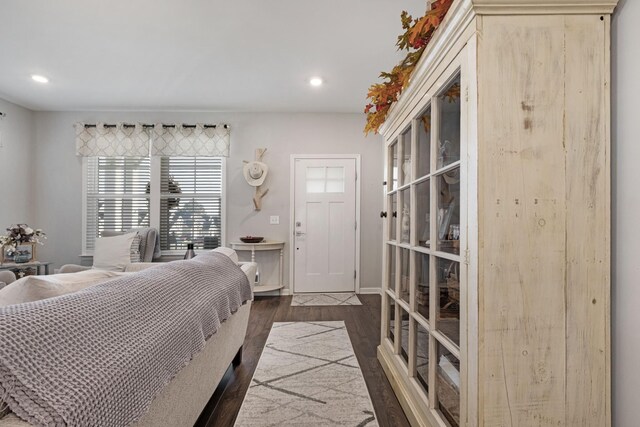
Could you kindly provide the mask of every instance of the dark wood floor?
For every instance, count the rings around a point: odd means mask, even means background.
[[[231,427],[234,422],[248,388],[273,322],[290,321],[327,321],[344,320],[359,363],[361,367],[375,410],[379,425],[383,427],[399,427],[410,426],[377,359],[376,352],[380,334],[380,297],[376,295],[358,295],[363,305],[357,306],[290,307],[291,297],[257,297],[253,304],[243,352],[243,363],[234,370],[229,369],[221,385],[196,425],[210,427]]]

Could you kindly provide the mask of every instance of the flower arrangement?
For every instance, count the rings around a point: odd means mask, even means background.
[[[25,243],[35,243],[43,245],[43,240],[46,239],[46,233],[41,229],[33,229],[26,224],[15,224],[6,229],[7,234],[0,236],[0,246],[4,247],[8,255],[11,256],[16,252],[18,246]]]
[[[373,84],[369,89],[367,96],[371,101],[364,110],[367,116],[367,122],[364,130],[365,134],[372,132],[377,133],[380,127],[386,119],[389,110],[392,104],[397,101],[402,90],[409,84],[410,78],[427,45],[444,18],[454,0],[436,0],[428,3],[428,9],[423,17],[415,19],[404,10],[401,15],[401,20],[404,33],[399,36],[396,44],[399,50],[407,50],[407,56],[389,72],[381,72],[380,77],[385,80],[381,83]]]

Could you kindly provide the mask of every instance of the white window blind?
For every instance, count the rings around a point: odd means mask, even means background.
[[[223,158],[214,157],[155,157],[151,158],[113,157],[86,157],[86,235],[83,245],[83,253],[90,254],[95,246],[95,239],[101,236],[105,230],[125,231],[137,227],[155,227],[159,228],[160,246],[163,251],[184,251],[188,242],[193,242],[196,249],[212,249],[222,244]],[[158,187],[160,198],[156,198]]]
[[[188,242],[193,242],[196,249],[212,249],[220,246],[222,237],[222,201],[223,179],[223,159],[215,157],[162,157],[161,162],[160,190],[161,194],[160,207],[160,242],[162,250],[184,250]]]
[[[149,203],[150,163],[149,158],[117,157],[91,157],[87,160],[86,207],[86,238],[84,244],[84,253],[93,251],[96,237],[100,237],[105,230],[123,231],[136,227],[148,227],[150,222],[149,211]]]

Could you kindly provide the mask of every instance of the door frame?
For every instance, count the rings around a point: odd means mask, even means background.
[[[355,293],[359,295],[361,282],[360,265],[361,215],[360,205],[361,201],[361,154],[290,154],[290,230],[289,235],[291,244],[289,244],[289,282],[291,285],[291,293],[295,295],[295,246],[294,242],[295,238],[295,164],[296,160],[316,159],[351,159],[355,160],[356,187],[355,198],[355,215],[357,224],[355,238],[355,269],[356,273],[355,284]]]

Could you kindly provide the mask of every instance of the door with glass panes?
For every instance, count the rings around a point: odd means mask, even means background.
[[[465,373],[461,343],[466,335],[461,329],[461,317],[464,322],[463,303],[466,293],[466,270],[463,257],[466,240],[465,165],[463,161],[466,147],[461,142],[461,122],[462,112],[460,73],[456,72],[446,82],[422,111],[399,136],[386,144],[386,210],[383,214],[386,219],[384,253],[386,277],[383,304],[383,345],[389,346],[406,370],[418,394],[428,401],[430,410],[446,425],[459,426],[464,403],[461,380]]]

